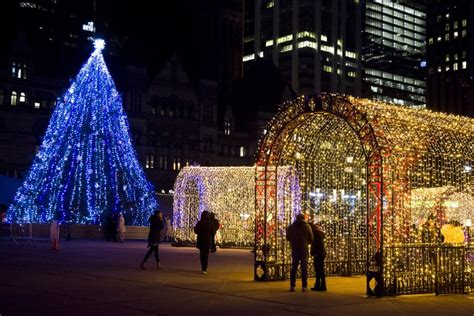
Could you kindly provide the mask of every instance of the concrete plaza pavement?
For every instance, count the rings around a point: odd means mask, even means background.
[[[56,252],[49,249],[49,243],[43,242],[14,244],[10,241],[0,241],[0,315],[187,315],[191,314],[252,315],[285,315],[300,314],[323,315],[414,315],[474,315],[474,295],[416,295],[380,298],[366,298],[365,293],[365,279],[361,277],[331,277],[327,278],[328,292],[301,292],[299,279],[297,292],[289,292],[289,281],[253,282],[253,254],[248,250],[218,249],[218,253],[210,254],[209,274],[205,275],[200,274],[198,250],[191,248],[177,248],[161,243],[160,254],[163,270],[157,271],[152,256],[148,262],[146,272],[138,268],[146,250],[146,243],[142,241],[130,241],[123,244],[100,241],[73,240],[62,242],[62,249]],[[309,285],[313,284],[315,279],[309,279]]]

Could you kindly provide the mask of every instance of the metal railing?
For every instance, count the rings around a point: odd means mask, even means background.
[[[431,293],[439,294],[452,293],[469,293],[473,287],[473,278],[471,266],[471,247],[467,245],[419,244],[407,244],[403,245],[384,247],[384,281],[385,293],[389,295]]]

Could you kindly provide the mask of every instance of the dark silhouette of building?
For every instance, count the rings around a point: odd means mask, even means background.
[[[425,72],[420,64],[425,45],[425,11],[424,1],[331,0],[245,0],[244,53],[243,59],[245,71],[258,58],[268,59],[274,63],[297,94],[309,94],[321,92],[335,92],[370,98],[403,105],[424,107],[425,103]]]
[[[129,120],[133,143],[147,174],[159,192],[167,192],[172,189],[175,178],[181,168],[187,165],[253,165],[256,133],[248,130],[248,125],[239,123],[240,116],[236,115],[229,100],[232,83],[241,76],[241,34],[239,43],[239,2],[218,1],[202,4],[203,8],[212,7],[214,11],[205,16],[193,11],[195,4],[184,1],[184,17],[177,16],[177,5],[163,13],[164,20],[159,23],[152,19],[143,19],[142,13],[148,11],[150,4],[138,1],[130,7],[113,6],[110,0],[33,0],[28,2],[14,1],[2,4],[3,11],[13,18],[0,46],[0,174],[22,177],[29,167],[40,144],[56,102],[93,49],[91,39],[101,37],[106,40],[105,59],[122,97]],[[189,42],[173,37],[171,26],[181,35],[190,32],[193,39],[214,32],[216,36],[188,46]],[[161,34],[169,41],[158,47],[157,42],[162,39]],[[222,41],[228,41],[216,50]],[[214,16],[222,19],[215,23]],[[122,20],[125,15],[129,20]]]
[[[428,8],[428,36],[427,55],[428,77],[428,107],[433,110],[474,117],[474,56],[473,52],[474,44],[474,2],[467,0],[446,1],[437,0],[431,2]]]

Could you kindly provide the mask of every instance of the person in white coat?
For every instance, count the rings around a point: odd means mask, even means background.
[[[119,215],[118,224],[117,222],[117,227],[116,231],[117,231],[119,235],[119,239],[122,244],[124,241],[124,235],[126,231],[125,225],[125,221],[124,217],[122,213],[120,213]]]
[[[59,240],[60,230],[59,222],[57,220],[53,220],[51,223],[50,228],[50,236],[52,248],[54,250],[59,250],[60,248]]]

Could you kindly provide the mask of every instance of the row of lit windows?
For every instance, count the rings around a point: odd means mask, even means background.
[[[376,28],[383,29],[383,31],[390,32],[396,34],[394,35],[400,37],[402,36],[411,38],[411,39],[424,41],[425,39],[425,35],[421,33],[413,32],[414,31],[399,26],[395,26],[379,21],[371,19],[367,19],[367,20],[366,24],[372,26]]]
[[[421,34],[425,34],[426,32],[425,23],[421,24],[414,24],[402,19],[398,19],[391,16],[384,15],[380,13],[372,11],[367,11],[366,15],[367,17],[367,21],[373,20],[374,19],[380,22],[391,24],[397,27],[401,27]]]
[[[461,37],[463,38],[467,37],[467,30],[462,30],[461,33]],[[459,37],[459,33],[458,31],[454,31],[453,34],[453,39],[457,39]],[[450,33],[446,33],[444,36],[444,40],[447,41],[451,40],[450,39]],[[428,41],[429,44],[433,44],[434,42],[434,38],[432,37],[430,37]],[[437,42],[441,42],[443,39],[442,35],[437,37]]]
[[[411,39],[405,37],[397,36],[397,34],[394,34],[389,32],[385,32],[380,29],[375,28],[368,26],[367,26],[365,30],[368,33],[376,35],[385,39],[386,40],[385,42],[390,44],[396,42],[407,45],[409,45],[416,48],[420,48],[424,46],[424,41],[419,41]]]
[[[424,88],[414,86],[388,80],[384,80],[379,78],[375,78],[367,77],[365,80],[374,84],[391,88],[395,88],[401,90],[419,94],[422,95],[426,92]],[[372,91],[375,92],[377,91]]]
[[[244,55],[243,58],[243,62],[250,61],[250,60],[254,60],[255,58],[255,54],[250,54],[248,55]],[[264,57],[264,54],[262,50],[258,55],[260,57]]]
[[[11,91],[9,98],[9,104],[13,106],[15,106],[19,104],[26,104],[27,102],[27,94],[24,92]],[[35,109],[46,108],[48,104],[47,100],[42,102],[38,101],[34,101],[33,105]],[[5,100],[3,90],[2,88],[0,91],[0,105],[4,104]],[[51,101],[50,104],[51,107],[55,106],[55,101]],[[42,105],[43,102],[43,107]]]
[[[462,59],[465,59],[467,55],[466,51],[462,51],[461,56]],[[450,54],[446,54],[445,57],[445,61],[448,62],[450,61]],[[456,53],[457,54],[453,54],[453,60],[458,60],[458,54]]]
[[[413,104],[412,102],[406,102],[406,100],[395,98],[385,97],[385,102],[389,102],[391,103],[404,105]],[[408,96],[411,100],[419,102],[426,102],[426,99],[424,95],[419,95],[409,94]],[[383,88],[375,86],[370,86],[371,93],[372,92],[376,94],[383,95]]]
[[[452,69],[450,65],[445,65],[444,68],[445,71],[450,71],[451,69],[454,71],[460,70],[459,69],[459,63],[453,63],[452,65]],[[463,69],[467,69],[467,61],[463,61],[461,64],[461,68]],[[442,72],[443,71],[443,67],[442,66],[438,66],[437,70],[438,72]],[[433,74],[434,72],[433,68],[429,68],[429,74]]]
[[[157,163],[157,164],[158,169],[168,170],[170,168],[176,171],[182,169],[181,158],[177,157],[170,159],[168,157],[164,156],[158,156]],[[146,155],[146,159],[145,168],[148,169],[155,169],[155,155],[151,154],[147,154],[149,155]],[[189,167],[189,159],[185,159],[185,165]],[[172,163],[168,163],[171,162],[172,160]]]
[[[461,22],[462,27],[466,27],[467,25],[467,20],[465,19],[464,18]],[[458,27],[458,21],[454,21],[453,24],[453,29],[457,29]],[[450,23],[446,23],[445,26],[445,31],[449,31],[450,29]]]
[[[465,19],[464,18],[461,22],[462,27],[466,27],[467,25],[467,20]],[[442,20],[442,15],[438,15],[437,18],[437,22],[441,22]],[[456,28],[458,27],[458,21],[454,21],[453,23],[453,27]],[[450,16],[450,13],[447,13],[445,14],[446,20],[449,20]]]
[[[408,77],[403,76],[386,72],[374,69],[366,69],[365,71],[366,75],[370,75],[381,78],[400,82],[410,84],[416,86],[425,88],[426,86],[426,82]]]
[[[397,3],[390,1],[375,0],[376,3],[372,3],[368,2],[366,6],[367,9],[371,9],[375,11],[383,12],[384,15],[392,15],[405,20],[410,21],[416,22],[418,24],[423,24],[426,17],[425,13],[406,6],[401,5]]]

